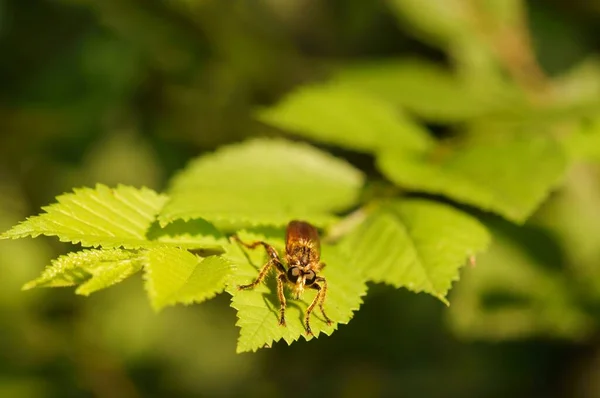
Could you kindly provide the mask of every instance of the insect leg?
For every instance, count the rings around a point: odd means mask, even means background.
[[[314,308],[318,302],[319,302],[322,291],[322,289],[320,285],[316,283],[314,283],[309,287],[318,291],[315,297],[307,309],[305,315],[305,326],[307,335],[311,335],[313,334],[310,326],[310,316]]]
[[[320,291],[319,291],[315,297],[313,301],[309,306],[306,311],[305,318],[305,327],[307,335],[311,335],[313,334],[310,326],[310,316],[313,309],[316,304],[317,300],[319,299]],[[316,287],[314,288],[321,288],[317,285],[315,284],[311,285]]]
[[[279,274],[277,281],[277,290],[278,296],[280,303],[280,312],[279,325],[286,326],[285,317],[286,301],[284,293],[284,284],[287,280],[286,278],[286,274]]]
[[[318,277],[316,281],[321,283],[322,285],[320,298],[319,303],[319,307],[323,316],[324,317],[327,324],[327,325],[331,325],[333,323],[330,319],[326,314],[324,308],[324,303],[326,298],[327,290],[327,283],[325,278],[323,277]]]
[[[317,294],[309,306],[306,311],[305,319],[305,323],[306,331],[308,335],[312,335],[312,331],[310,325],[310,316],[316,305],[318,304],[327,324],[331,326],[332,322],[325,312],[323,307],[326,296],[327,290],[327,284],[326,279],[322,277],[318,277],[315,282],[319,282],[322,284],[314,283],[309,287],[318,291]]]
[[[261,245],[265,248],[269,257],[269,261],[262,267],[256,280],[251,283],[246,285],[242,285],[238,286],[238,290],[244,290],[253,288],[260,283],[264,279],[268,272],[273,265],[277,270],[279,275],[285,275],[285,269],[281,262],[276,250],[270,245],[265,242],[261,241],[257,241],[250,243],[246,243],[240,240],[237,235],[233,235],[233,239],[237,241],[244,246],[250,249],[253,249]]]
[[[271,260],[276,261],[281,267],[277,266],[278,270],[285,273],[285,270],[281,264],[281,261],[277,252],[273,247],[265,242],[261,241],[257,241],[249,243],[244,243],[246,242],[241,241],[237,235],[233,235],[232,238],[247,248],[253,249],[261,245],[264,247]]]
[[[277,285],[277,292],[280,303],[279,325],[286,326],[285,317],[286,301],[284,293],[284,285],[287,280],[286,277],[286,272],[284,267],[281,262],[276,250],[271,246],[264,242],[258,241],[250,243],[246,243],[242,241],[235,235],[232,237],[245,247],[252,249],[260,245],[264,247],[269,256],[269,261],[262,267],[256,280],[247,285],[242,285],[238,286],[238,290],[252,289],[264,279],[270,268],[274,266],[278,270]]]
[[[240,285],[238,286],[238,290],[246,290],[251,289],[255,287],[262,282],[271,267],[274,266],[279,270],[280,267],[284,267],[281,264],[276,262],[272,260],[269,260],[261,269],[258,276],[252,283],[244,285]]]

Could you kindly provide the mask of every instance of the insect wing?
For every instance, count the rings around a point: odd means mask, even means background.
[[[288,253],[294,251],[294,246],[300,244],[304,245],[308,244],[314,248],[320,254],[320,240],[317,229],[307,222],[294,220],[288,224],[286,232],[286,250]]]

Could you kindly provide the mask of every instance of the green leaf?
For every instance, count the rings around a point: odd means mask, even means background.
[[[532,258],[514,242],[496,234],[489,251],[479,257],[476,268],[465,270],[461,282],[452,292],[452,304],[448,313],[450,324],[455,333],[463,337],[488,340],[517,339],[538,335],[577,339],[586,338],[594,329],[594,321],[579,308],[577,301],[578,294],[569,290],[569,282],[564,279],[564,275],[550,269]]]
[[[53,287],[70,286],[81,284],[75,293],[86,295],[117,283],[132,275],[141,269],[141,264],[138,252],[119,249],[91,249],[67,254],[56,259],[45,269],[40,277],[24,285],[23,289],[31,289],[37,287]]]
[[[362,91],[381,98],[394,104],[399,105],[425,119],[438,122],[457,122],[486,114],[498,109],[506,103],[502,96],[492,95],[488,92],[485,97],[475,92],[449,70],[428,61],[420,59],[387,59],[383,60],[365,62],[344,67],[335,74],[334,80],[336,84],[356,90]],[[378,136],[372,134],[366,137],[373,138]]]
[[[273,343],[282,339],[289,344],[304,336],[307,341],[314,337],[306,336],[303,322],[305,310],[316,295],[316,291],[306,290],[302,298],[298,300],[294,299],[286,289],[286,298],[287,302],[286,317],[287,326],[278,326],[279,309],[280,305],[277,297],[274,272],[271,272],[264,282],[253,289],[241,291],[237,290],[238,285],[251,283],[257,276],[259,268],[266,262],[265,252],[263,248],[252,250],[242,249],[236,244],[229,247],[227,257],[236,264],[237,270],[232,276],[227,290],[232,296],[232,307],[236,309],[238,318],[237,326],[241,328],[236,352],[255,351],[264,347],[270,347]],[[323,245],[322,259],[327,265],[320,275],[326,277],[328,284],[328,292],[324,306],[328,316],[334,323],[330,327],[326,324],[318,308],[311,314],[311,328],[316,338],[321,334],[331,335],[339,324],[347,324],[362,302],[361,298],[366,292],[366,283],[357,270],[348,266],[349,260],[338,247]],[[246,242],[257,240],[264,240],[273,245],[282,253],[283,241],[283,230],[279,234],[266,236],[262,234],[243,232],[238,235]]]
[[[157,311],[167,306],[179,303],[188,304],[201,302],[213,297],[224,289],[226,281],[232,269],[230,262],[219,256],[212,256],[201,258],[183,249],[165,246],[149,249],[146,254],[145,273],[145,285],[153,307]]]
[[[550,111],[554,110],[554,113],[564,114],[573,118],[583,115],[590,117],[597,118],[600,101],[600,59],[597,57],[591,57],[583,60],[561,75],[556,77],[552,81],[552,95],[550,103]]]
[[[475,206],[485,210],[495,212],[515,222],[523,222],[539,205],[562,178],[566,165],[566,160],[560,145],[550,138],[533,134],[529,134],[511,138],[505,136],[498,140],[470,143],[454,148],[438,148],[437,152],[422,155],[401,153],[392,149],[381,152],[377,159],[378,166],[385,175],[398,185],[409,190],[444,195],[456,201]]]
[[[334,83],[321,85],[304,86],[291,93],[278,104],[273,107],[259,111],[256,116],[264,122],[309,138],[315,140],[367,152],[391,145],[417,150],[427,149],[433,143],[426,131],[413,121],[396,106],[362,91],[343,85]]]
[[[309,220],[316,225],[326,224],[332,220],[331,212],[344,210],[356,202],[364,179],[362,173],[343,161],[308,145],[281,140],[259,139],[226,147],[213,154],[198,158],[174,179],[169,192],[171,198],[158,217],[163,225],[178,219],[187,220],[201,218],[214,223],[218,226],[228,223],[285,225],[291,219],[297,218]]]
[[[600,173],[596,165],[581,164],[574,165],[569,169],[569,173],[561,189],[546,202],[528,223],[540,226],[549,231],[559,242],[566,263],[565,270],[574,281],[578,291],[579,296],[593,302],[600,302],[600,267],[598,267],[598,257],[599,253],[598,238],[600,234]]]
[[[563,140],[565,148],[571,159],[576,161],[593,162],[597,163],[600,162],[600,118],[595,118],[595,119],[588,121],[578,128],[573,131]]]
[[[405,287],[414,292],[424,292],[432,295],[447,303],[446,296],[453,281],[458,280],[460,267],[464,265],[469,257],[485,249],[490,239],[487,230],[474,218],[451,207],[426,200],[406,200],[387,203],[370,215],[365,222],[344,239],[343,244],[352,255],[351,268],[361,269],[369,280],[386,283],[398,287]]]
[[[410,33],[418,35],[422,39],[432,44],[447,47],[462,41],[490,40],[488,36],[519,28],[523,22],[524,14],[523,0],[457,0],[429,1],[425,2],[418,0],[387,0],[391,8],[397,15],[403,26],[411,25]]]
[[[158,222],[152,224],[147,233],[147,238],[165,245],[173,245],[188,249],[213,249],[218,251],[222,251],[222,246],[228,244],[227,238],[213,225],[202,219],[196,219],[187,221],[181,220],[177,220],[161,228]]]
[[[31,217],[4,233],[0,237],[5,239],[10,238],[35,237],[39,235],[56,236],[62,241],[80,243],[84,246],[94,246],[136,248],[147,245],[146,232],[167,198],[147,188],[138,189],[126,186],[119,186],[114,189],[98,184],[95,189],[89,188],[74,189],[74,193],[64,194],[57,197],[57,203],[44,207],[45,213]]]
[[[105,264],[101,267],[95,268],[91,270],[91,278],[80,285],[74,293],[87,296],[92,293],[121,282],[138,272],[142,267],[142,263],[139,257],[134,257],[134,258],[118,261],[113,263]]]
[[[420,38],[426,40],[431,44],[438,44],[447,45],[448,42],[458,40],[475,34],[470,18],[471,17],[469,8],[464,1],[460,0],[430,1],[424,2],[420,0],[387,0],[391,8],[398,16],[402,25],[412,25],[411,31],[418,34]]]

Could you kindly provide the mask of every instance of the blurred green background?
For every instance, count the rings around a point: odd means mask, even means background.
[[[594,162],[573,166],[564,188],[555,193],[524,228],[492,219],[498,234],[496,243],[474,268],[467,267],[451,296],[449,309],[431,297],[373,284],[354,320],[329,337],[287,346],[283,342],[254,354],[235,355],[235,314],[225,295],[201,305],[171,308],[157,315],[151,311],[139,277],[87,298],[75,297],[69,288],[20,292],[20,287],[71,246],[45,238],[0,242],[0,397],[298,397],[600,397],[600,346],[597,299],[600,295],[600,179]],[[193,156],[250,136],[283,134],[252,119],[251,112],[257,105],[271,104],[296,85],[326,77],[329,66],[375,58],[422,57],[445,67],[450,63],[478,80],[480,92],[497,89],[477,65],[488,62],[468,40],[458,49],[455,40],[444,40],[462,26],[451,18],[468,0],[370,0],[0,0],[0,230],[5,230],[74,186],[122,183],[164,190],[167,179]],[[534,92],[540,80],[560,75],[600,52],[600,0],[531,0],[523,5],[537,59],[504,66],[521,88]],[[373,175],[373,160],[365,155],[328,148]],[[522,4],[514,0],[481,0],[494,16]],[[425,120],[433,131],[443,137],[451,123]],[[504,48],[509,53],[523,44],[518,40]],[[578,93],[593,83],[582,78]],[[427,9],[426,4],[443,8],[443,12]]]

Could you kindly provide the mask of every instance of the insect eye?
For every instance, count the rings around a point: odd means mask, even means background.
[[[305,275],[305,283],[306,285],[310,285],[314,283],[316,279],[316,274],[311,270],[309,270]]]
[[[301,274],[301,272],[298,267],[292,267],[288,270],[287,275],[287,276],[291,283],[296,283],[297,280]]]

